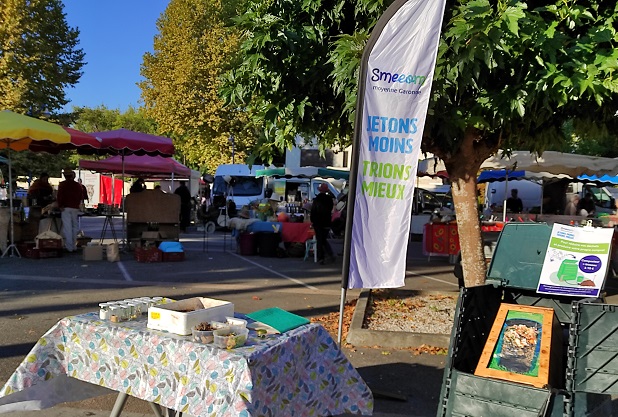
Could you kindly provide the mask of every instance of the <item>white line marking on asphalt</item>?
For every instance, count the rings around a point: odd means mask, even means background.
[[[452,283],[452,282],[441,279],[436,278],[429,276],[412,272],[406,272],[407,277],[409,275],[411,275],[416,276],[443,283],[453,286],[457,286],[458,288],[458,283]]]
[[[117,263],[120,270],[125,280],[129,281],[133,281],[132,277],[131,276],[121,261],[118,261]]]
[[[246,258],[231,252],[227,252],[251,264],[267,271],[274,274],[310,289],[318,291],[318,288],[304,283],[297,279],[292,278],[278,272]]]

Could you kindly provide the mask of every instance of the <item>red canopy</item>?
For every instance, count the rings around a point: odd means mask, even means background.
[[[144,155],[157,155],[171,157],[174,153],[174,146],[171,138],[159,136],[123,129],[95,132],[91,134],[101,139],[101,148],[110,150],[118,154],[131,155],[129,154]]]
[[[105,151],[101,149],[101,139],[89,134],[67,127],[62,128],[71,135],[70,142],[66,143],[56,143],[49,141],[34,141],[30,143],[29,150],[35,152],[46,152],[56,154],[64,150],[75,150],[80,154],[90,154],[105,153]]]
[[[122,156],[118,155],[106,159],[97,161],[83,160],[79,160],[79,167],[82,169],[105,173],[123,174],[123,173],[134,176],[153,176],[160,177],[164,175],[174,174],[175,176],[190,177],[191,171],[189,168],[181,164],[172,158],[167,158],[159,156],[135,155],[124,156],[124,172],[123,167]]]

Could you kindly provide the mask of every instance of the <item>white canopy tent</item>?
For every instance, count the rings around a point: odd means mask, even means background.
[[[607,158],[584,155],[565,153],[554,151],[546,151],[540,156],[527,151],[513,151],[509,157],[504,157],[499,153],[489,158],[481,165],[481,169],[503,169],[507,168],[535,172],[546,172],[552,174],[564,174],[574,178],[584,174],[589,175],[614,175],[618,174],[618,159]]]
[[[618,159],[566,153],[554,151],[546,151],[540,156],[528,151],[512,151],[509,157],[504,156],[500,150],[497,154],[485,160],[479,169],[484,170],[499,170],[503,169],[518,170],[539,173],[543,173],[542,177],[547,177],[551,174],[558,175],[565,175],[575,178],[581,175],[606,175],[614,176],[618,174]],[[429,158],[419,162],[419,172],[423,172],[429,175],[435,175],[446,170],[443,160],[435,158]]]

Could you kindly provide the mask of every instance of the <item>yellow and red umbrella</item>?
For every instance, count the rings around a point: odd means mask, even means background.
[[[53,123],[5,110],[0,112],[0,149],[8,149],[9,193],[9,206],[12,213],[13,209],[12,188],[11,156],[10,151],[21,151],[29,149],[33,143],[46,146],[67,146],[67,149],[78,148],[77,144],[72,144],[72,137],[79,141],[90,141],[92,147],[100,147],[96,138],[87,138],[83,132],[76,131]],[[8,253],[20,255],[14,244],[13,215],[11,217],[11,244],[2,255],[3,257]]]
[[[5,110],[0,113],[0,149],[9,149],[17,151],[27,150],[32,141],[48,141],[56,143],[70,143],[71,139],[71,135],[61,126],[53,123]]]

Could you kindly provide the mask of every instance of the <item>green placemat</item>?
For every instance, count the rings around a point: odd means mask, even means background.
[[[250,318],[268,325],[283,333],[303,325],[311,322],[309,320],[301,316],[288,312],[277,307],[260,310],[246,315]]]

